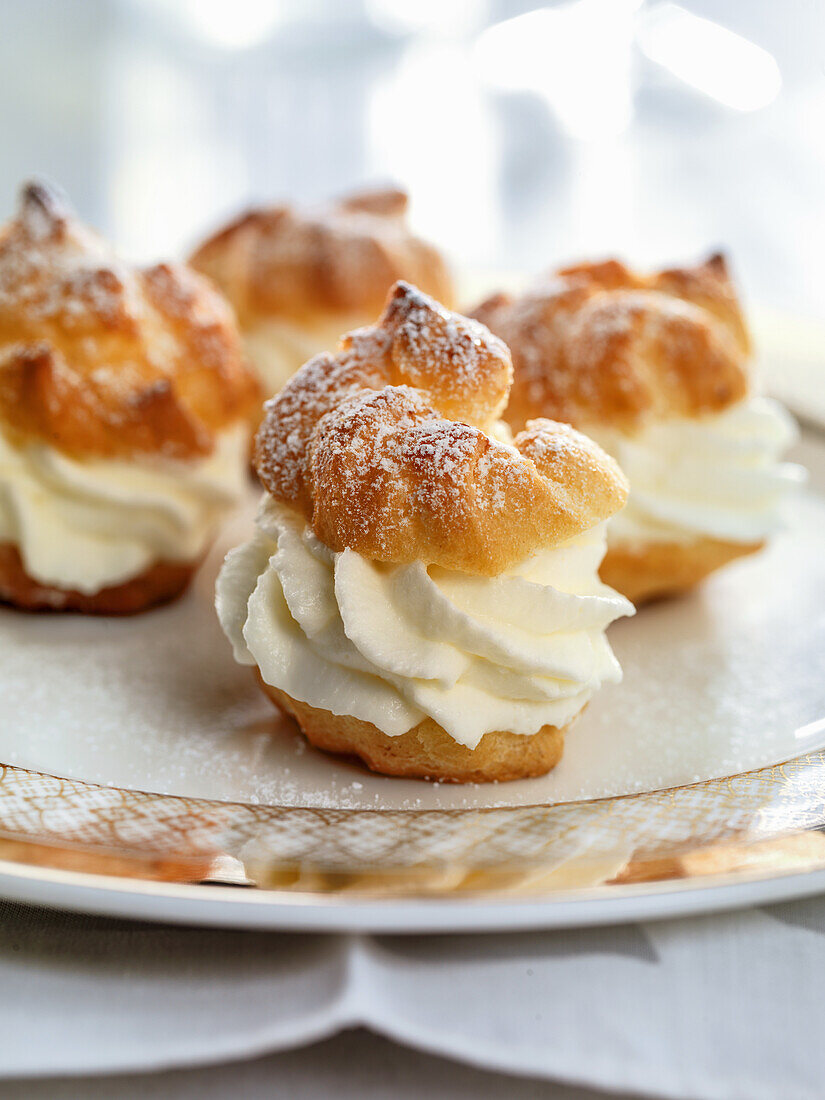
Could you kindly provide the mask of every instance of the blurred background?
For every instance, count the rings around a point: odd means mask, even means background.
[[[10,214],[19,182],[34,172],[45,173],[66,187],[81,213],[135,259],[180,255],[227,215],[256,200],[316,200],[366,182],[394,180],[412,192],[414,226],[444,247],[458,267],[479,271],[537,271],[554,263],[615,253],[637,264],[689,260],[718,245],[728,249],[749,299],[814,319],[823,314],[825,294],[825,4],[812,0],[571,0],[542,6],[533,0],[0,0],[0,207]]]

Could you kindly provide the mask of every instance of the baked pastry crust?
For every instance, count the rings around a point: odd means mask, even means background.
[[[566,267],[540,280],[520,296],[496,294],[470,312],[508,343],[513,356],[514,382],[505,416],[514,430],[520,430],[530,418],[546,415],[584,429],[605,425],[630,433],[652,420],[698,416],[721,411],[746,396],[749,383],[750,340],[723,255],[715,254],[697,266],[657,272],[647,276],[635,273],[616,260]]]
[[[708,538],[703,538],[689,543],[651,543],[641,546],[610,545],[599,571],[601,579],[637,605],[658,598],[672,595],[690,589],[716,570],[737,558],[756,552],[763,547],[764,541],[743,544]]]
[[[538,281],[521,296],[495,295],[472,312],[508,343],[513,354],[514,382],[505,416],[515,431],[534,415],[550,415],[586,431],[607,428],[631,437],[650,423],[715,414],[744,399],[749,392],[751,343],[724,257],[718,253],[695,266],[640,275],[615,260],[567,267]],[[688,589],[722,565],[761,546],[700,537],[692,542],[624,545],[610,541],[599,573],[605,582],[636,603]]]
[[[365,323],[374,319],[381,309],[389,287],[399,279],[409,280],[449,305],[453,299],[452,281],[445,263],[437,249],[411,234],[405,219],[409,199],[402,190],[386,189],[361,192],[332,202],[317,210],[300,211],[288,206],[250,210],[213,235],[196,250],[190,261],[193,267],[212,278],[233,305],[243,330],[264,319],[282,318],[310,324],[331,316],[362,316]]]
[[[325,545],[335,551],[349,548],[376,562],[418,562],[491,577],[526,558],[534,551],[563,543],[604,520],[623,505],[628,487],[617,465],[591,441],[568,426],[545,420],[532,421],[510,446],[490,437],[506,403],[513,372],[508,348],[479,323],[453,313],[405,282],[394,285],[378,323],[345,336],[336,355],[323,354],[308,362],[266,407],[266,416],[256,438],[255,465],[262,482],[272,497],[299,511]],[[487,732],[473,750],[459,743],[429,716],[399,736],[391,737],[369,722],[311,706],[262,681],[263,690],[297,722],[310,742],[323,750],[359,756],[370,768],[383,774],[464,782],[500,781],[546,774],[563,753],[564,729],[546,724],[529,737],[506,730]]]
[[[204,278],[181,265],[163,263],[142,270],[119,261],[96,235],[78,222],[60,191],[37,181],[23,187],[19,212],[0,232],[0,420],[8,437],[23,443],[34,438],[75,457],[124,457],[157,455],[184,460],[205,456],[213,450],[217,433],[241,419],[256,423],[261,401],[259,383],[242,358],[240,339],[229,307]]]
[[[92,594],[40,584],[28,575],[17,547],[11,543],[0,544],[0,601],[27,611],[65,611],[96,615],[117,616],[131,615],[174,600],[186,590],[200,563],[157,562],[138,575],[120,584],[103,588]]]
[[[505,781],[544,775],[558,763],[563,753],[565,731],[573,722],[560,729],[546,725],[530,737],[503,731],[488,732],[473,750],[457,743],[437,722],[427,718],[402,735],[392,738],[370,723],[348,716],[340,716],[295,700],[282,691],[265,683],[259,676],[262,688],[279,707],[294,717],[309,742],[327,752],[358,756],[371,770],[388,775],[459,783]]]
[[[399,563],[417,560],[469,573],[495,575],[539,549],[559,544],[596,525],[624,505],[628,484],[615,462],[587,438],[566,425],[542,419],[531,422],[509,447],[488,436],[506,403],[512,375],[509,350],[481,324],[451,312],[405,282],[395,284],[378,324],[346,335],[336,355],[322,354],[305,365],[267,406],[255,443],[255,467],[264,486],[275,499],[288,503],[304,516],[320,539],[335,552],[348,547],[375,561]]]

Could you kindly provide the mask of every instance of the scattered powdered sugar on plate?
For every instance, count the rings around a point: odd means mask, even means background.
[[[814,741],[796,737],[796,730],[825,717],[825,678],[822,674],[825,625],[825,501],[810,491],[796,505],[787,529],[766,552],[742,560],[715,576],[694,596],[655,605],[612,627],[609,636],[625,669],[625,682],[604,688],[570,732],[562,764],[544,779],[489,785],[456,786],[376,777],[354,762],[327,756],[311,749],[260,692],[249,669],[235,664],[212,610],[212,584],[224,550],[251,532],[254,501],[232,522],[186,598],[175,605],[131,619],[104,620],[70,616],[33,616],[0,609],[0,761],[117,786],[257,803],[352,808],[468,808],[570,800],[670,786],[768,765],[816,746]]]

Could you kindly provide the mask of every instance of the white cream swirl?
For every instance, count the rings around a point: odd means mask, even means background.
[[[604,429],[586,429],[588,434],[615,458],[630,481],[630,494],[626,507],[608,522],[608,544],[691,542],[706,537],[744,544],[761,541],[776,529],[780,521],[780,503],[789,489],[805,478],[803,468],[779,460],[796,436],[795,422],[779,403],[764,397],[751,396],[718,414],[694,419],[676,419],[647,426],[634,437]]]
[[[538,553],[519,566],[493,578],[472,576],[422,564],[387,565],[370,561],[350,549],[333,554],[292,509],[265,496],[259,513],[256,537],[229,553],[218,580],[215,606],[239,662],[257,665],[265,682],[314,707],[371,722],[390,737],[403,734],[428,715],[459,743],[473,749],[487,731],[504,730],[530,736],[546,724],[562,727],[579,712],[602,682],[620,680],[621,671],[604,635],[608,623],[633,611],[632,605],[598,580],[597,570],[605,550],[604,524],[558,548]]]
[[[193,562],[203,553],[221,517],[241,498],[248,476],[249,430],[245,424],[222,432],[211,456],[192,462],[73,459],[40,442],[17,448],[0,433],[0,542],[17,545],[27,574],[42,584],[93,594],[106,587],[125,582],[158,561]]]

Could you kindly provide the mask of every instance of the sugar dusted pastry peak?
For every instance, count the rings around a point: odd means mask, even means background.
[[[33,241],[57,237],[65,237],[71,230],[72,212],[66,195],[59,187],[45,180],[33,179],[21,188],[18,220],[21,230]]]
[[[758,549],[780,523],[782,499],[800,479],[801,470],[780,460],[795,436],[793,423],[781,407],[760,395],[750,370],[750,340],[724,257],[717,253],[697,265],[640,275],[615,260],[571,266],[543,278],[519,296],[498,295],[479,306],[473,314],[509,343],[514,359],[514,385],[505,415],[514,431],[537,415],[557,416],[588,434],[616,459],[631,483],[627,506],[608,524],[608,550],[601,567],[601,579],[636,602],[686,590],[723,565]]]
[[[313,209],[299,209],[285,205],[251,210],[230,223],[201,245],[190,260],[194,267],[211,277],[227,295],[244,327],[265,318],[313,321],[326,314],[358,314],[370,318],[378,315],[389,287],[398,279],[407,279],[449,305],[453,296],[450,275],[438,250],[412,234],[406,222],[408,196],[399,189],[376,189],[353,194]]]
[[[582,426],[608,425],[634,431],[650,421],[720,412],[745,397],[749,384],[750,339],[724,257],[717,253],[696,266],[665,270],[647,275],[637,274],[615,259],[567,267],[539,280],[519,296],[494,295],[471,312],[505,340],[513,353],[515,377],[506,417],[515,429],[536,415],[547,415]]]
[[[178,459],[211,454],[218,431],[254,416],[259,400],[258,384],[245,365],[230,309],[204,279],[181,265],[162,263],[142,270],[119,259],[98,236],[79,222],[61,191],[39,180],[23,187],[17,216],[0,230],[0,420],[17,439],[34,438],[74,456],[121,457],[157,453]]]
[[[600,262],[571,265],[560,270],[559,275],[570,277],[578,276],[606,290],[620,290],[624,289],[657,291],[696,305],[715,316],[744,355],[751,353],[751,342],[725,254],[716,251],[702,261],[691,266],[668,268],[646,275],[632,271],[621,262],[614,259]]]
[[[372,560],[397,563],[418,560],[470,573],[495,575],[541,548],[557,545],[598,524],[623,506],[627,486],[617,466],[592,442],[569,427],[546,420],[533,421],[509,446],[488,435],[505,406],[513,372],[507,346],[479,323],[448,310],[409,284],[397,283],[377,324],[344,336],[337,354],[321,354],[306,364],[270,403],[256,442],[256,468],[269,494],[301,511],[320,539],[333,551],[350,548]]]

